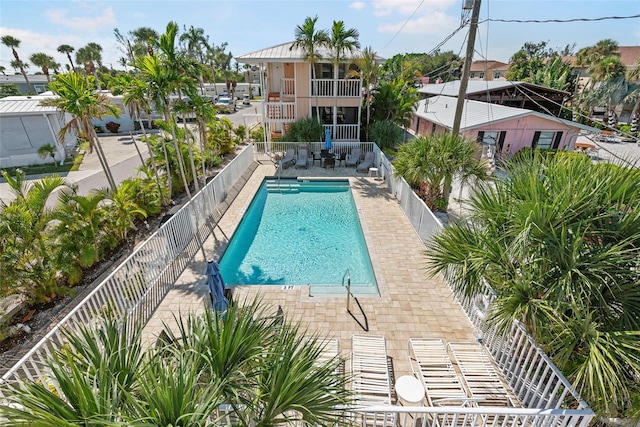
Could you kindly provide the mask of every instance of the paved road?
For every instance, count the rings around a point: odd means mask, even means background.
[[[141,160],[129,135],[122,134],[118,135],[106,135],[98,136],[115,181],[119,183],[128,178],[136,175],[137,169],[141,164]],[[92,189],[108,187],[108,185],[97,155],[94,151],[93,153],[85,153],[83,161],[78,171],[70,172],[63,175],[69,182],[78,184],[80,195],[87,195]],[[248,106],[238,103],[236,113],[218,116],[229,118],[235,127],[239,125],[251,126],[260,121],[260,107],[258,103]],[[8,203],[15,198],[7,183],[0,179],[0,198],[4,203]],[[148,159],[148,151],[145,143],[139,141],[140,135],[135,135],[136,143],[144,159]],[[39,179],[41,176],[30,176],[29,181]],[[55,201],[54,197],[48,205],[52,206]]]

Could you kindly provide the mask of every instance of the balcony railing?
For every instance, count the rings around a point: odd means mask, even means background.
[[[295,102],[266,102],[265,107],[265,120],[268,122],[291,122],[295,121]]]
[[[282,78],[281,81],[281,97],[286,98],[291,98],[295,96],[295,79],[293,78]]]
[[[333,141],[360,141],[360,133],[359,135],[360,126],[357,124],[340,124],[338,125],[324,125],[324,129],[330,129]]]
[[[336,81],[333,79],[311,79],[311,96],[326,97],[361,97],[361,81],[358,79],[340,79]]]

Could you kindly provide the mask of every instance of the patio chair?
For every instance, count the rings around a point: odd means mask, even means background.
[[[493,364],[481,343],[469,342],[471,343],[449,343],[448,348],[457,364],[467,390],[471,397],[483,399],[478,405],[495,406],[506,406],[517,407],[521,406],[516,398],[509,390],[507,386]]]
[[[290,148],[286,150],[284,157],[280,159],[279,163],[282,167],[283,168],[290,166],[296,162],[295,157],[294,158],[295,150],[292,148]]]
[[[359,148],[354,148],[351,153],[346,159],[345,164],[347,166],[356,166],[360,161],[361,153],[361,149]]]
[[[461,380],[454,368],[444,343],[442,339],[415,338],[408,341],[410,365],[414,374],[424,385],[429,406],[474,406],[480,399],[469,398]]]
[[[297,159],[295,163],[295,167],[298,168],[302,167],[307,168],[308,160],[308,152],[306,148],[300,148],[298,151],[298,155]]]
[[[375,158],[375,156],[373,152],[366,152],[365,156],[363,161],[357,165],[356,170],[360,172],[368,172],[369,168],[373,167]]]
[[[391,376],[387,359],[386,342],[384,336],[360,335],[352,335],[351,369],[352,381],[352,391],[354,395],[354,405],[362,407],[377,405],[391,405]],[[363,425],[395,425],[395,419],[391,420],[388,414],[363,414]]]

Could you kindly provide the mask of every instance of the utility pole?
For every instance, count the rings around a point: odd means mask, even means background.
[[[481,1],[482,0],[473,0],[473,6],[469,32],[465,59],[460,82],[460,85],[453,125],[452,132],[455,136],[459,134],[462,115],[468,82],[471,63],[473,57],[475,41],[478,23]]]

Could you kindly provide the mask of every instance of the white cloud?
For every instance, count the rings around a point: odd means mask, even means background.
[[[349,3],[349,8],[357,10],[361,10],[365,8],[366,5],[365,2],[361,1],[356,1],[350,4]]]
[[[388,16],[393,14],[402,15],[410,15],[420,6],[419,12],[422,13],[426,11],[439,11],[444,10],[460,2],[457,0],[425,0],[422,5],[420,0],[373,0],[374,14],[377,16]]]
[[[110,6],[103,9],[101,15],[96,15],[95,11],[87,10],[87,15],[83,16],[70,16],[70,11],[66,9],[52,9],[45,11],[45,15],[50,22],[55,24],[64,26],[73,29],[78,30],[95,32],[103,28],[109,27],[115,25],[115,20],[113,8]],[[81,8],[86,10],[86,7]]]
[[[401,29],[403,34],[428,35],[444,35],[452,31],[459,26],[459,19],[448,15],[442,11],[436,12],[431,12],[406,22],[402,21],[386,24],[378,25],[378,31],[384,33],[395,33]]]

